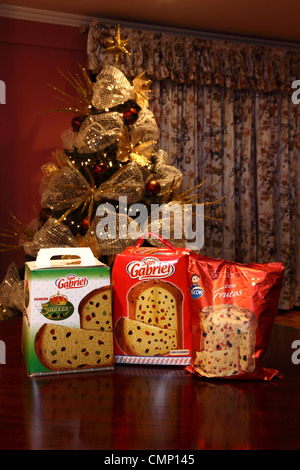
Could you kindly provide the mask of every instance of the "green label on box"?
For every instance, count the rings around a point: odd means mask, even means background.
[[[68,301],[66,296],[62,295],[58,292],[57,295],[50,297],[50,300],[43,304],[42,305],[41,313],[46,318],[52,320],[64,320],[68,318],[72,315],[74,311],[74,307],[72,303]]]

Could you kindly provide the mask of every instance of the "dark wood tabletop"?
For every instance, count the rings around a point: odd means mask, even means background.
[[[264,366],[278,369],[284,377],[268,382],[254,382],[203,380],[186,373],[183,368],[117,365],[114,371],[74,374],[28,378],[23,362],[21,347],[21,319],[0,321],[0,340],[5,346],[5,363],[0,364],[0,449],[63,450],[104,450],[111,451],[130,450],[175,451],[259,449],[300,450],[300,364],[292,360],[292,354],[296,352],[292,347],[294,341],[300,340],[300,330],[274,324],[270,343],[264,361]]]

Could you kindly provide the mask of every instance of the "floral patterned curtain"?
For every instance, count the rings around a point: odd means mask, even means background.
[[[206,214],[212,218],[205,221],[205,242],[202,252],[210,256],[246,263],[281,261],[285,267],[284,283],[279,308],[289,309],[300,305],[300,150],[300,106],[292,103],[292,82],[300,78],[300,52],[296,50],[230,43],[223,41],[208,41],[190,37],[177,37],[173,35],[123,28],[120,34],[129,40],[130,55],[122,55],[118,65],[128,78],[133,78],[145,70],[152,81],[152,99],[150,105],[160,129],[160,147],[168,153],[172,163],[184,173],[183,189],[191,188],[201,181],[206,181],[200,191],[203,201],[213,201],[226,196],[222,204],[206,205]],[[96,74],[104,64],[113,64],[113,56],[104,52],[106,38],[110,38],[116,34],[116,27],[94,22],[90,25],[88,39],[88,66]]]

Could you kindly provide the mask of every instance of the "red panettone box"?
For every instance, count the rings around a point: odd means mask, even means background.
[[[165,246],[161,248],[153,247],[141,247],[145,237],[141,237],[134,247],[128,248],[122,253],[116,256],[112,272],[113,314],[114,329],[115,363],[166,365],[189,365],[191,361],[192,340],[191,335],[190,300],[188,276],[189,250],[175,247],[169,242],[152,233],[148,235],[157,237]]]

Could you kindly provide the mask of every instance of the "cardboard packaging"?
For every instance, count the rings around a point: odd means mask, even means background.
[[[101,263],[95,258],[89,248],[61,248],[57,249],[40,249],[36,261],[26,262],[25,267],[25,307],[23,319],[22,345],[25,364],[29,376],[114,369],[110,273],[109,267]]]
[[[189,250],[174,247],[171,243],[157,236],[165,246],[161,248],[151,247],[141,247],[144,237],[140,238],[135,247],[128,248],[122,253],[116,256],[112,272],[113,314],[115,363],[130,364],[140,364],[185,366],[190,364],[192,345],[191,338],[190,297],[188,279]]]

